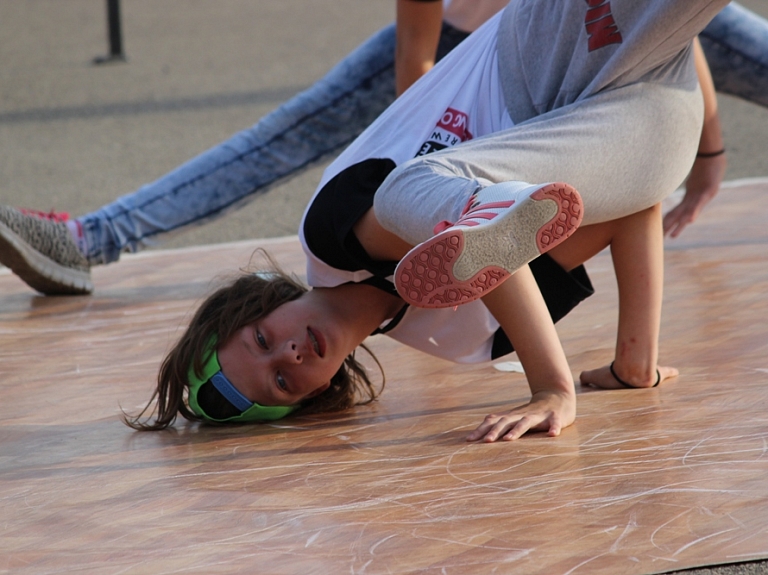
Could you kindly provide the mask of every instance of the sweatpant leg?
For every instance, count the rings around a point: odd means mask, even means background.
[[[374,200],[375,215],[384,227],[410,243],[419,243],[433,236],[433,228],[440,220],[456,221],[469,196],[480,187],[507,181],[522,181],[533,184],[562,181],[576,187],[584,201],[584,225],[608,221],[634,213],[656,204],[676,189],[684,180],[694,160],[703,119],[703,104],[699,89],[685,90],[649,83],[639,83],[599,94],[534,118],[512,128],[407,162],[394,170],[377,191]]]
[[[519,124],[536,116],[603,92],[645,81],[686,88],[697,83],[691,48],[692,40],[726,4],[728,0],[613,0],[609,1],[561,0],[517,0],[510,3],[501,14],[497,38],[499,74],[507,109],[513,122]]]

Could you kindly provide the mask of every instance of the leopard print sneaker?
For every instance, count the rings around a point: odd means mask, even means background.
[[[51,219],[46,219],[23,213],[15,208],[0,205],[0,263],[8,267],[21,279],[34,289],[45,295],[75,295],[88,294],[93,291],[89,263],[78,249],[69,231],[64,223]]]

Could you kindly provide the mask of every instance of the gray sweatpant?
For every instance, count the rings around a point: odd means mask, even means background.
[[[375,214],[383,226],[412,244],[431,238],[436,222],[457,220],[469,196],[479,188],[505,181],[541,182],[564,181],[578,189],[584,202],[584,225],[607,221],[635,213],[659,202],[682,183],[695,159],[703,118],[703,106],[693,63],[691,40],[728,1],[724,0],[612,0],[599,4],[603,0],[512,0],[500,22],[498,46],[499,69],[506,105],[515,127],[400,164],[378,189],[374,199]],[[600,4],[600,17],[613,17],[622,42],[610,36],[607,45],[594,47],[594,28],[589,29],[590,6]],[[544,40],[543,27],[553,31],[552,41]]]

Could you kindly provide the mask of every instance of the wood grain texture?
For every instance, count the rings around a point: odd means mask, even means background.
[[[135,412],[149,398],[159,363],[199,299],[212,289],[219,277],[248,264],[256,247],[263,246],[287,268],[301,274],[303,258],[295,238],[145,253],[93,271],[97,292],[91,297],[49,298],[36,296],[7,271],[0,274],[0,571],[17,574],[75,573],[456,574],[646,574],[768,557],[768,268],[765,182],[744,183],[724,191],[683,238],[668,243],[660,361],[679,367],[680,377],[654,390],[579,391],[578,421],[555,440],[534,434],[514,443],[483,445],[465,444],[464,437],[487,414],[528,398],[524,376],[497,371],[490,365],[458,366],[420,354],[381,337],[369,340],[387,370],[386,391],[377,403],[341,414],[289,419],[270,425],[222,428],[182,424],[165,433],[134,433],[119,422],[120,408]],[[602,253],[588,266],[598,292],[558,326],[574,372],[610,361],[614,345],[617,295],[609,258]]]

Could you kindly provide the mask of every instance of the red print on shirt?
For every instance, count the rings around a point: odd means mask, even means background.
[[[590,52],[611,44],[623,43],[622,36],[612,15],[610,1],[600,0],[586,0],[588,8],[585,18],[585,24],[588,35],[588,49]]]
[[[452,146],[464,141],[471,140],[473,137],[468,128],[469,122],[468,114],[449,107],[444,113],[428,140],[422,146],[416,156],[420,156]]]

